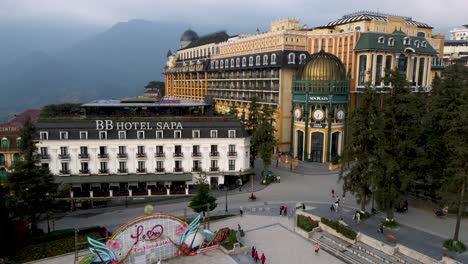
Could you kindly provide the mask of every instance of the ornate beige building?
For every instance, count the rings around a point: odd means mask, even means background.
[[[415,91],[429,91],[435,69],[439,70],[441,61],[437,58],[443,55],[443,36],[432,35],[432,27],[427,24],[415,21],[410,18],[371,12],[358,12],[344,16],[325,25],[313,28],[304,28],[297,19],[285,19],[273,22],[269,32],[259,32],[253,35],[243,35],[229,36],[223,31],[200,37],[190,29],[182,35],[180,49],[174,54],[170,54],[165,70],[166,95],[176,97],[201,100],[207,96],[212,96],[216,103],[216,111],[226,112],[233,107],[237,107],[240,113],[247,111],[248,105],[252,98],[257,97],[261,103],[273,106],[276,113],[276,123],[278,146],[282,151],[289,151],[290,142],[292,110],[292,83],[310,55],[323,50],[338,57],[342,62],[350,83],[350,107],[353,108],[365,83],[369,82],[378,89],[386,85],[382,80],[387,69],[398,68],[412,85]]]

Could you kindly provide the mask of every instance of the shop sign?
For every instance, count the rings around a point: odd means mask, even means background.
[[[309,101],[329,101],[329,97],[327,96],[309,96]]]
[[[314,128],[325,128],[326,126],[326,124],[316,123],[311,123],[311,127]]]
[[[148,122],[115,122],[115,123],[111,120],[96,120],[96,130],[140,130],[179,130],[183,129],[181,122],[158,122],[154,123]]]

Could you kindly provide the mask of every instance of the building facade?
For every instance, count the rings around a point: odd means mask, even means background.
[[[463,25],[463,28],[459,28],[459,29],[456,28],[450,31],[450,40],[468,40],[468,25]]]
[[[380,13],[363,11],[346,15],[323,26],[308,28],[300,24],[300,20],[288,19],[273,22],[269,32],[259,32],[253,35],[242,35],[230,36],[218,33],[199,38],[190,32],[181,36],[181,49],[171,55],[165,69],[165,81],[169,96],[184,98],[201,98],[208,96],[215,98],[217,112],[228,112],[230,108],[237,108],[238,112],[248,114],[248,106],[253,97],[257,97],[261,104],[271,105],[275,110],[276,134],[279,150],[289,152],[291,144],[291,131],[293,80],[310,55],[322,50],[335,56],[343,63],[345,74],[349,80],[350,106],[353,109],[365,84],[369,83],[377,88],[382,88],[387,85],[382,81],[387,70],[397,69],[405,76],[415,91],[429,91],[435,72],[442,70],[443,36],[432,34],[432,27],[425,23],[415,21],[411,18]],[[195,38],[189,44],[183,42]]]

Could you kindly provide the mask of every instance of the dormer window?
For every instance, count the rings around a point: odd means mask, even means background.
[[[230,63],[232,69],[235,65],[234,63],[234,59],[231,59],[231,63],[230,61],[231,65]]]
[[[211,61],[211,63],[210,68],[213,69],[214,69],[214,61]]]
[[[421,44],[422,47],[427,47],[427,42],[426,41],[422,41]]]
[[[268,55],[264,55],[263,58],[263,65],[267,65],[268,63]]]
[[[218,69],[219,67],[219,61],[215,61],[215,68]]]
[[[63,140],[67,140],[68,138],[68,132],[61,131],[60,134],[60,139]]]
[[[381,44],[385,42],[385,38],[382,36],[378,38],[378,43],[382,43]]]
[[[293,53],[289,53],[288,56],[288,64],[295,64],[295,54]]]
[[[303,64],[305,62],[306,56],[305,54],[301,54],[299,58],[300,62],[299,60],[299,64]]]
[[[276,54],[272,54],[271,57],[271,64],[276,64]]]
[[[225,67],[228,68],[229,66],[229,61],[227,58],[225,61]]]
[[[406,36],[403,40],[403,44],[407,46],[410,45],[410,39],[407,37]]]
[[[355,29],[355,31],[359,32],[360,30],[361,32],[361,27],[360,26],[356,26]]]
[[[420,47],[420,43],[419,40],[415,40],[414,43],[415,46],[419,48]]]
[[[242,59],[242,66],[245,67],[246,65],[246,59],[244,56]]]
[[[240,67],[240,58],[237,58],[236,61],[236,67]]]
[[[388,45],[390,46],[394,46],[394,38],[389,38],[388,41]]]
[[[344,29],[340,29],[339,32],[340,33],[344,33]]]
[[[256,56],[256,64],[257,66],[261,64],[261,57],[260,56]]]
[[[224,66],[224,62],[222,59],[220,62],[220,68],[222,69]]]
[[[253,66],[253,57],[251,57],[253,56],[249,57],[249,66]]]

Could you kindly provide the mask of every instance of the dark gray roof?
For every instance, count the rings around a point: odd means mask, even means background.
[[[182,50],[195,47],[204,45],[212,43],[217,43],[221,42],[226,41],[229,39],[229,35],[224,31],[219,31],[221,32],[217,32],[206,35],[194,40],[188,45],[180,50]]]
[[[388,51],[395,52],[404,52],[407,48],[413,49],[415,53],[422,54],[429,54],[433,55],[438,54],[424,37],[408,36],[399,32],[392,34],[383,33],[377,32],[362,32],[360,37],[354,49],[355,51],[364,50]],[[406,37],[410,39],[410,44],[405,46],[403,42]],[[393,38],[394,42],[393,46],[389,45],[389,38]],[[383,37],[383,43],[379,43],[379,38]],[[416,45],[416,41],[419,42],[419,46]],[[424,41],[425,46],[421,45]]]
[[[445,46],[468,46],[468,40],[445,40]]]
[[[328,23],[325,27],[332,27],[343,24],[367,20],[387,21],[389,16],[394,17],[398,17],[406,19],[406,24],[415,26],[423,28],[433,28],[425,23],[415,21],[410,17],[404,17],[396,15],[380,13],[376,12],[368,11],[361,11],[345,15],[341,18],[334,21]]]

